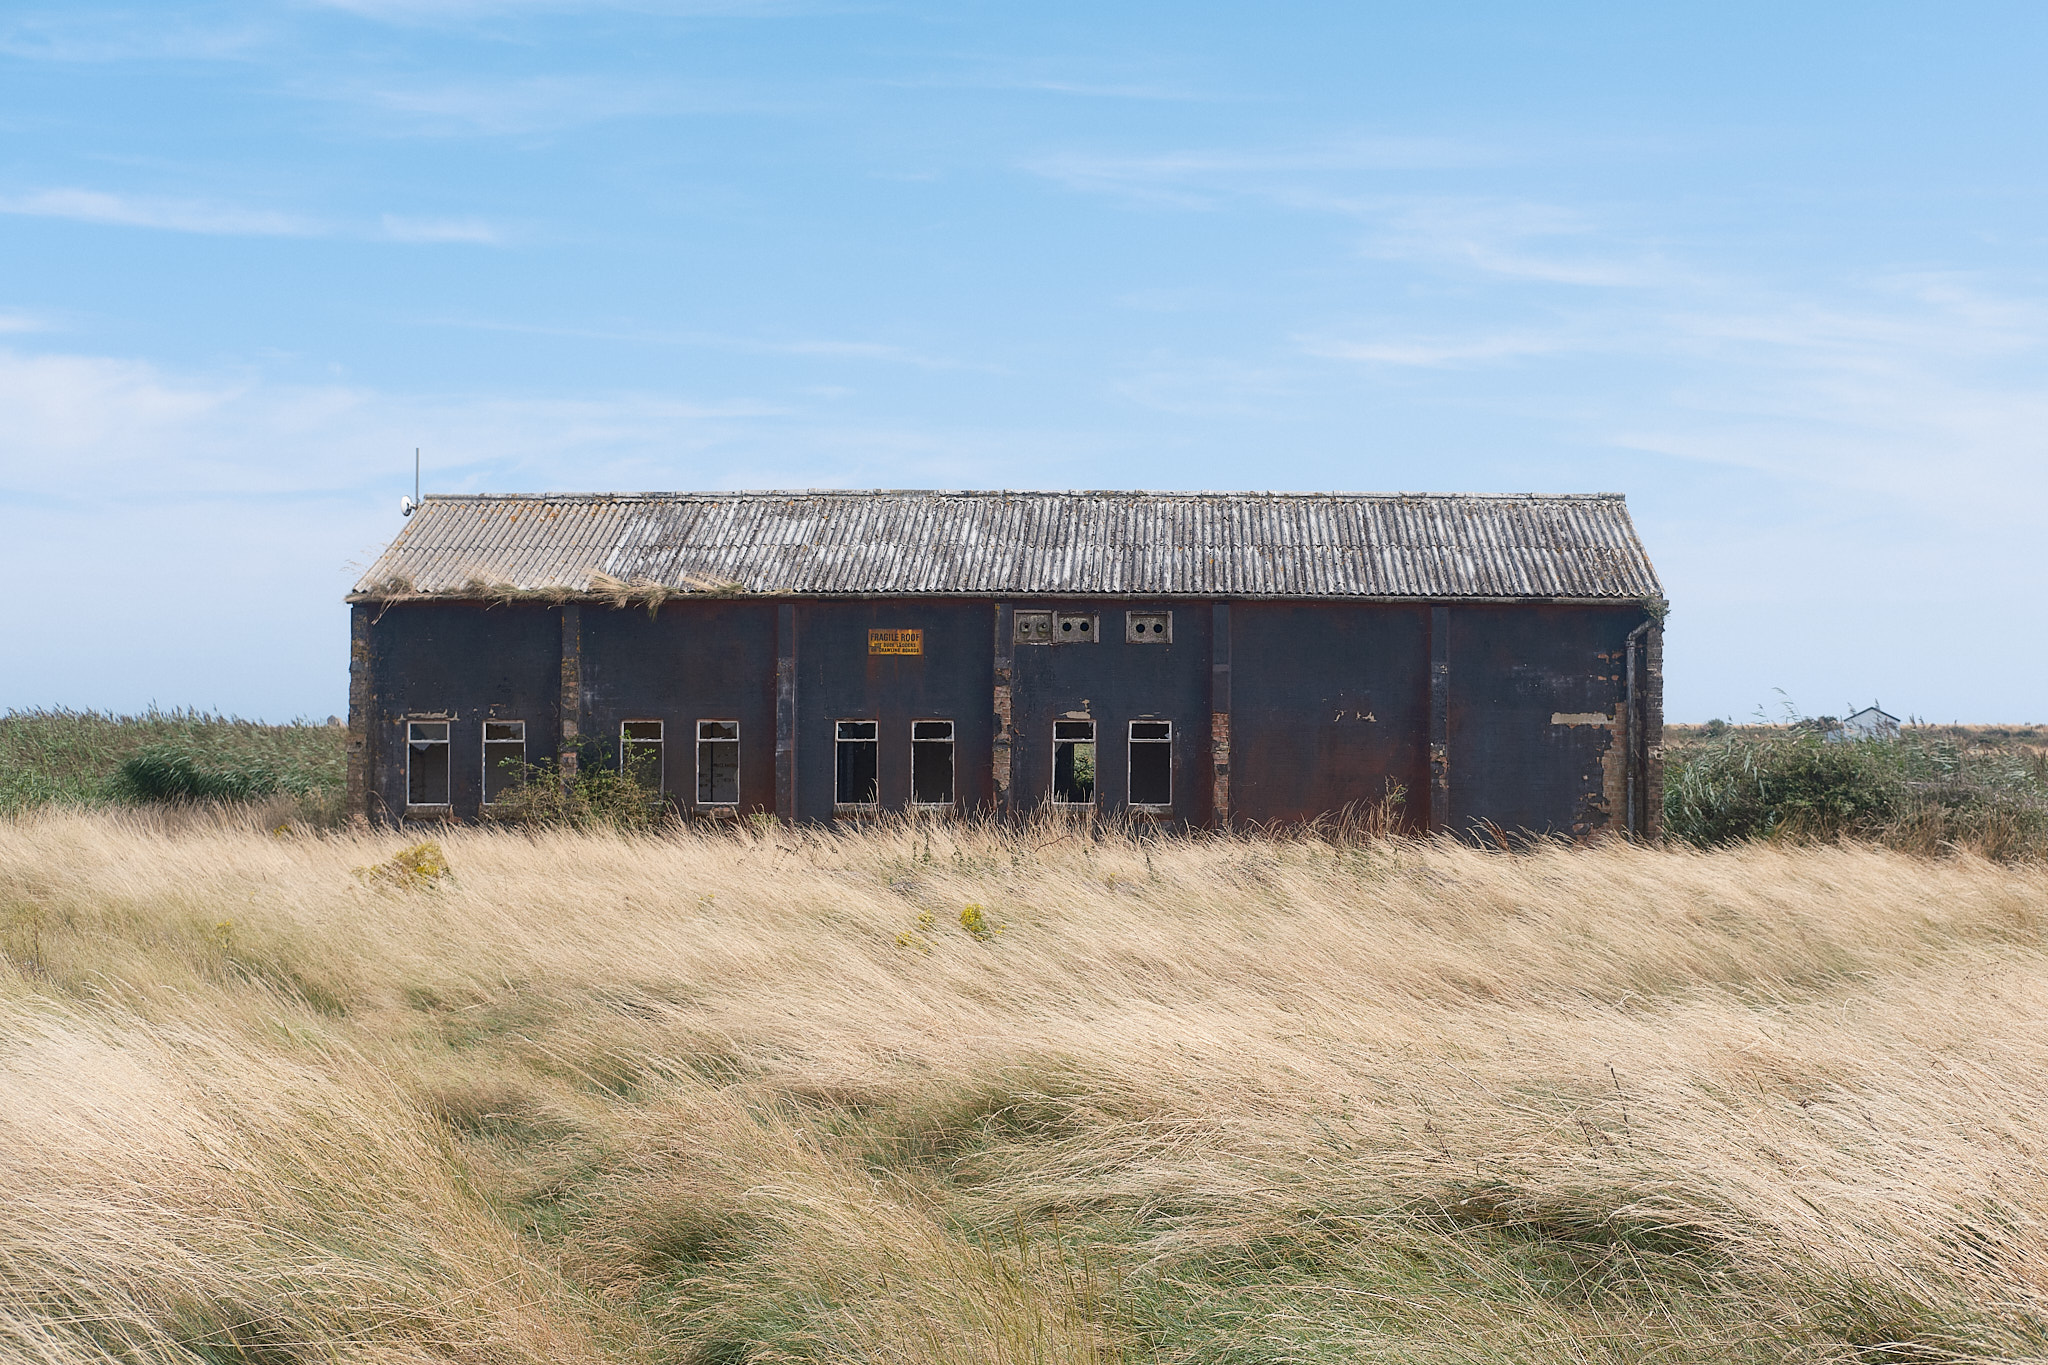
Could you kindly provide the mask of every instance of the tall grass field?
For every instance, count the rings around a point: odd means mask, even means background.
[[[1916,1362],[2048,1359],[2048,869],[1955,848],[1936,858],[1851,840],[1500,849],[1300,836],[1147,839],[1075,826],[882,825],[857,831],[454,829],[438,837],[273,825],[233,807],[41,806],[0,821],[0,1360],[36,1362],[1138,1362]]]

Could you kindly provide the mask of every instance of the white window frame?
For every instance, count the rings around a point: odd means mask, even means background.
[[[490,799],[493,746],[508,747],[513,741],[506,739],[491,739],[491,729],[497,726],[517,726],[518,735],[517,740],[522,775],[519,782],[523,786],[527,747],[526,721],[522,720],[486,719],[481,724],[483,756],[480,766],[480,803],[485,806],[500,804]]]
[[[420,717],[407,719],[406,750],[406,809],[433,810],[446,809],[452,806],[454,768],[452,761],[453,721],[449,718]],[[412,780],[415,743],[438,744],[445,750],[443,769],[446,788],[443,799],[439,801],[415,802],[412,798],[413,785]],[[440,740],[417,740],[414,733],[416,728],[424,725],[439,726],[443,732]]]
[[[1126,788],[1127,804],[1133,809],[1152,812],[1160,812],[1173,810],[1174,782],[1173,721],[1154,718],[1131,720],[1127,728],[1126,763]],[[1151,746],[1164,746],[1167,752],[1167,801],[1163,803],[1141,803],[1131,799],[1133,762],[1137,749],[1140,744]],[[1163,738],[1148,737],[1140,739],[1135,732],[1139,725],[1162,725],[1167,728]]]
[[[1085,719],[1068,717],[1053,721],[1053,748],[1048,800],[1050,804],[1069,810],[1091,809],[1099,804],[1101,785],[1099,723],[1091,718]],[[1069,801],[1060,799],[1058,785],[1058,753],[1061,743],[1087,743],[1094,751],[1093,767],[1094,779],[1091,783],[1090,796],[1087,801]],[[1084,740],[1061,738],[1060,726],[1084,724],[1089,727],[1088,738]]]
[[[957,724],[953,719],[932,717],[912,720],[910,730],[910,804],[918,809],[939,810],[952,808],[957,802],[959,773],[958,769]],[[949,782],[949,798],[941,802],[926,802],[917,800],[917,757],[919,744],[936,746],[943,743],[950,751]],[[944,738],[920,738],[917,732],[920,725],[944,724],[948,729]]]
[[[656,754],[657,795],[665,794],[666,744],[665,723],[658,719],[641,719],[621,720],[619,734],[618,770],[623,776],[628,770],[628,754],[630,748],[654,747]],[[657,728],[656,738],[628,738],[627,727],[635,725],[651,725]]]
[[[841,717],[834,720],[835,743],[834,752],[834,806],[837,811],[861,811],[878,809],[880,805],[880,732],[879,719],[875,717]],[[839,799],[840,746],[848,744],[865,744],[871,746],[874,757],[874,799],[866,802],[848,802]],[[841,735],[839,728],[850,723],[873,726],[874,734],[867,738],[849,738]]]
[[[734,719],[701,718],[696,723],[696,743],[693,772],[693,802],[700,807],[724,809],[737,807],[740,803],[740,769],[739,764],[740,722]],[[731,801],[706,800],[702,798],[704,750],[705,744],[729,744],[734,748],[734,795]],[[732,726],[732,736],[706,737],[703,730],[708,725]]]

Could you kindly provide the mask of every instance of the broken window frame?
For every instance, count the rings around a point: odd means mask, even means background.
[[[694,777],[695,805],[717,809],[737,807],[740,801],[740,724],[737,720],[717,719],[699,719],[696,724],[696,751]],[[717,746],[730,745],[731,798],[725,799],[705,796],[707,750]],[[707,735],[706,729],[713,726],[730,728],[730,734]]]
[[[1173,614],[1171,610],[1129,610],[1125,612],[1126,620],[1125,643],[1170,644],[1173,638]],[[1147,630],[1148,625],[1154,629]]]
[[[877,809],[880,805],[879,782],[879,721],[874,718],[844,718],[834,720],[835,737],[834,804],[836,810],[856,811]],[[847,759],[850,753],[859,752],[854,746],[865,746],[870,783],[868,799],[864,801],[841,799],[848,790]],[[866,735],[848,734],[848,727],[867,727]]]
[[[1148,718],[1128,722],[1126,781],[1127,804],[1134,809],[1157,812],[1170,811],[1173,806],[1174,768],[1173,741],[1173,723],[1169,720]],[[1141,801],[1137,799],[1138,785],[1138,759],[1141,748],[1148,751],[1164,749],[1166,765],[1165,774],[1166,784],[1165,801]],[[1145,727],[1150,733],[1140,736],[1140,727]]]
[[[481,801],[484,806],[496,805],[509,792],[514,792],[524,787],[526,779],[526,722],[522,720],[499,720],[485,719],[481,727],[483,757],[481,769]],[[502,765],[514,755],[506,751],[516,749],[517,766],[515,773],[507,773]],[[493,730],[516,731],[516,738],[502,734],[494,738]]]
[[[1099,789],[1099,759],[1097,723],[1092,719],[1069,719],[1053,721],[1053,753],[1052,776],[1049,800],[1054,805],[1071,809],[1086,809],[1096,806]],[[1063,747],[1075,750],[1067,762],[1070,774],[1081,766],[1080,749],[1084,745],[1087,750],[1087,797],[1075,801],[1062,796],[1061,755]],[[1077,778],[1073,784],[1078,789],[1079,783]],[[1075,732],[1063,735],[1062,730]]]
[[[444,809],[452,806],[452,720],[445,717],[407,719],[406,748],[406,805],[408,809]],[[415,800],[416,778],[415,756],[436,749],[440,751],[441,795],[438,800]],[[435,728],[439,730],[439,738],[420,734],[422,728]]]
[[[651,789],[655,795],[665,794],[665,725],[661,720],[649,719],[621,720],[619,735],[618,770],[621,775],[633,775],[636,782],[640,780],[638,774],[645,759],[651,757],[655,781]],[[633,727],[652,727],[652,734],[632,734]]]
[[[957,761],[957,725],[950,719],[928,718],[911,722],[910,761],[911,786],[910,802],[913,807],[931,810],[952,808],[956,803],[958,774]],[[921,758],[927,758],[940,749],[944,750],[945,774],[945,797],[941,800],[920,799]],[[920,734],[927,728],[943,727],[943,734]]]
[[[1053,643],[1052,612],[1048,609],[1019,609],[1013,615],[1013,640],[1015,644],[1036,645],[1049,645]]]

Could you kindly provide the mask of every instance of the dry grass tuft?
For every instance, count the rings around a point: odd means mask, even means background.
[[[1488,851],[1392,841],[1172,839],[896,823],[848,835],[753,827],[647,835],[454,829],[441,839],[459,874],[416,896],[350,875],[400,853],[401,836],[264,832],[250,816],[160,822],[52,811],[0,823],[0,1355],[30,1361],[1299,1361],[1992,1360],[2048,1354],[2047,871],[1849,846]]]

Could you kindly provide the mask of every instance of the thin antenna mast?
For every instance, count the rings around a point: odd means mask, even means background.
[[[401,497],[401,516],[409,517],[421,505],[420,476],[420,449],[416,446],[415,453],[415,493],[411,498]]]

